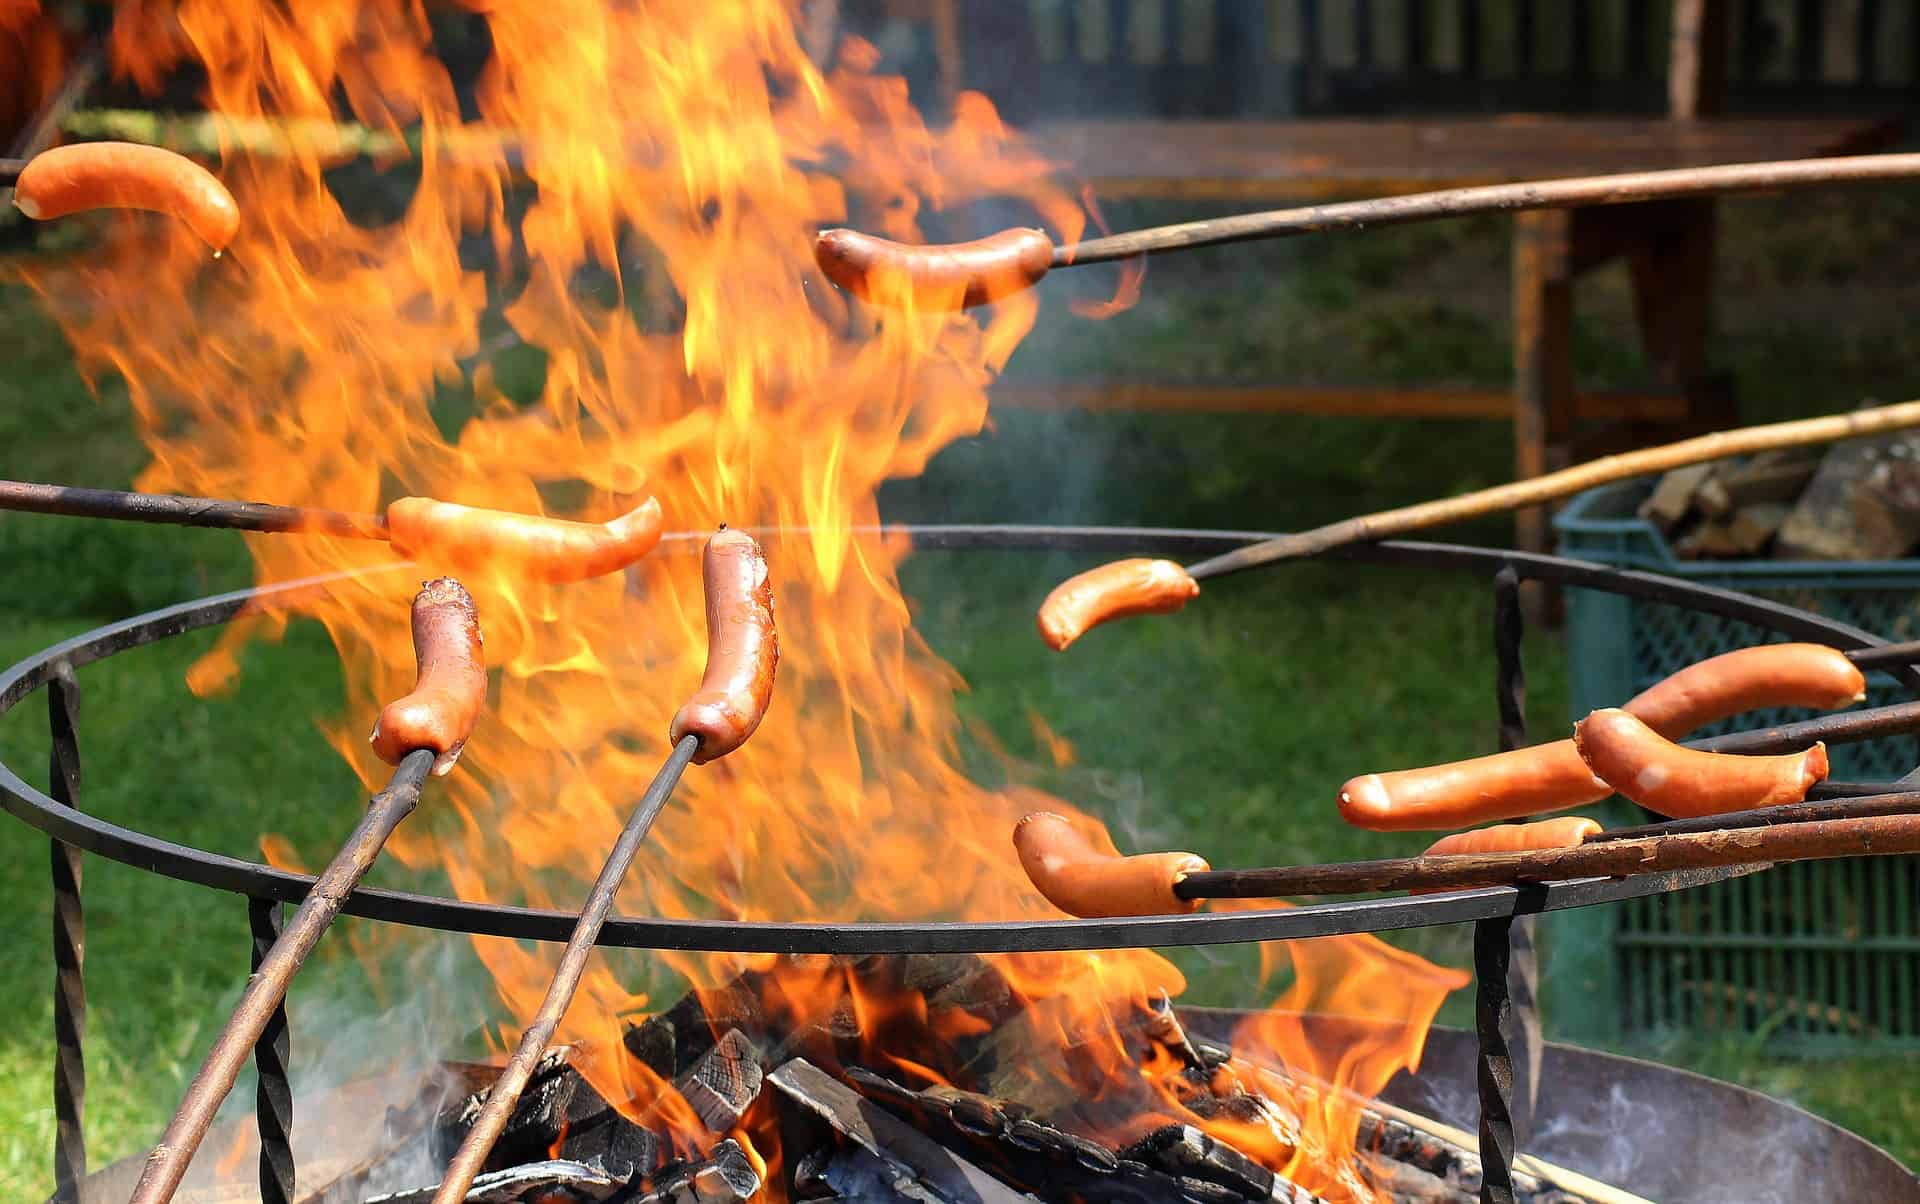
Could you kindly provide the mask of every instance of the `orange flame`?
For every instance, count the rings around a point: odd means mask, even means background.
[[[980,95],[962,96],[946,129],[927,128],[870,46],[849,39],[828,71],[808,60],[783,0],[475,0],[466,20],[492,47],[478,80],[455,79],[436,49],[461,24],[406,0],[317,0],[303,5],[184,0],[122,5],[110,37],[114,72],[150,91],[195,64],[244,224],[218,264],[189,232],[147,215],[103,215],[97,252],[30,278],[92,372],[124,377],[153,459],[140,488],[374,512],[401,495],[598,522],[653,494],[676,530],[766,527],[783,655],[772,709],[748,746],[687,776],[621,891],[622,913],[746,920],[1040,918],[1055,914],[1022,876],[1008,834],[1033,800],[976,786],[959,769],[958,679],[914,630],[896,578],[903,542],[877,532],[876,489],[985,425],[987,386],[1036,317],[1032,293],[972,314],[898,313],[851,303],[820,278],[809,257],[816,230],[841,223],[919,241],[921,216],[990,196],[1023,198],[1061,242],[1079,238],[1084,211]],[[408,868],[444,871],[460,898],[572,908],[664,754],[669,718],[701,676],[705,639],[698,558],[662,550],[626,575],[562,585],[470,572],[494,676],[491,701],[458,767],[389,847]],[[818,1024],[845,1010],[910,1082],[948,1076],[942,1048],[989,1029],[978,1009],[935,1005],[904,983],[882,987],[828,959],[673,954],[596,960],[563,1029],[594,1086],[688,1148],[713,1141],[676,1091],[622,1049],[621,1032],[678,975],[707,992],[755,970],[768,1015]],[[1048,1053],[1013,1068],[1006,1090],[1075,1087],[1088,1128],[1120,1135],[1170,1111],[1128,1031],[1148,1001],[1185,983],[1159,955],[1133,951],[994,958],[1023,1026]],[[324,730],[372,789],[386,776],[364,742],[380,705],[411,687],[407,605],[414,581],[445,566],[344,581],[303,606],[340,649],[350,707]],[[247,538],[263,583],[388,562],[380,544],[316,536]],[[550,951],[476,940],[510,1014],[532,1014],[551,975]],[[1286,1060],[1367,1090],[1387,1063],[1416,1055],[1431,1008],[1418,1005],[1400,1046]],[[277,632],[292,615],[273,611],[233,627],[189,680],[202,691],[230,681],[242,642]],[[501,384],[496,355],[522,344],[545,362],[534,396]],[[1354,965],[1313,963],[1336,1004]],[[736,1134],[777,1165],[764,1116]],[[1416,961],[1368,946],[1389,986]],[[381,148],[374,164],[350,162],[355,145]],[[1035,722],[1057,761],[1071,751]]]

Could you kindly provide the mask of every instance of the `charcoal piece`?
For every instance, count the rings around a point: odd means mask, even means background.
[[[582,1201],[606,1201],[627,1185],[623,1182],[579,1163],[563,1160],[545,1160],[485,1173],[475,1178],[463,1198],[464,1204],[521,1204],[529,1200],[568,1199]],[[436,1184],[399,1193],[368,1198],[364,1204],[430,1204],[437,1188]]]
[[[759,1002],[762,976],[748,971],[723,986],[701,993],[689,992],[666,1011],[628,1028],[622,1038],[627,1051],[663,1078],[672,1079],[690,1069],[728,1030],[737,1029],[758,1044],[768,1044],[766,1019]]]
[[[1120,1151],[1120,1157],[1136,1160],[1175,1175],[1205,1180],[1239,1191],[1244,1197],[1257,1199],[1270,1195],[1276,1178],[1274,1172],[1250,1159],[1234,1148],[1191,1126],[1175,1124],[1163,1127]]]
[[[629,1053],[663,1079],[671,1079],[677,1074],[675,1024],[664,1015],[651,1017],[637,1025],[630,1026],[623,1036],[623,1044]]]
[[[650,1173],[665,1160],[667,1145],[659,1136],[630,1122],[611,1111],[606,1120],[576,1131],[570,1128],[560,1152],[563,1157],[576,1161],[625,1181]]]
[[[1478,1204],[1478,1196],[1410,1164],[1386,1159],[1372,1159],[1364,1162],[1365,1178],[1371,1187],[1393,1201],[1417,1201],[1421,1204]]]
[[[1214,1183],[1168,1172],[1116,1154],[1087,1139],[1046,1124],[1013,1105],[949,1088],[934,1088],[920,1093],[858,1067],[847,1072],[847,1083],[866,1098],[892,1112],[912,1118],[913,1126],[1003,1181],[1045,1199],[1078,1198],[1123,1204],[1249,1204],[1280,1199],[1292,1204],[1319,1204],[1308,1195],[1248,1194]]]
[[[665,1168],[641,1186],[638,1194],[625,1198],[628,1204],[742,1204],[760,1191],[761,1180],[740,1146],[729,1138],[716,1144],[703,1161],[685,1162]]]
[[[729,1030],[687,1073],[676,1080],[676,1087],[710,1131],[723,1134],[735,1127],[760,1092],[764,1076],[758,1053],[749,1039],[738,1030]]]
[[[944,1147],[803,1059],[792,1059],[768,1076],[779,1104],[783,1150],[813,1149],[829,1140],[840,1146],[853,1146],[874,1157],[888,1171],[887,1185],[903,1198],[925,1204],[1033,1204],[1033,1197],[1017,1192],[955,1152]]]
[[[575,1093],[585,1083],[567,1063],[571,1050],[564,1047],[549,1050],[540,1059],[482,1168],[482,1172],[546,1160],[565,1127]],[[442,1112],[435,1122],[434,1151],[442,1164],[450,1159],[478,1117],[492,1089],[490,1085],[467,1096],[459,1105]]]

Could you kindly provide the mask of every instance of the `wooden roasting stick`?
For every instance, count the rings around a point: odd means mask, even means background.
[[[950,310],[990,302],[1033,285],[1051,269],[1224,244],[1491,213],[1632,203],[1653,200],[1855,182],[1876,182],[1920,177],[1920,154],[1878,154],[1792,161],[1750,163],[1472,187],[1208,219],[1113,235],[1055,248],[1042,230],[1012,229],[970,243],[920,246],[896,243],[848,230],[824,230],[816,242],[815,260],[829,280],[872,303],[928,310]]]
[[[759,544],[743,532],[724,528],[707,543],[703,567],[709,651],[702,687],[675,716],[670,729],[673,750],[632,813],[591,890],[544,999],[455,1154],[433,1199],[435,1204],[460,1204],[485,1162],[574,996],[596,941],[631,862],[689,762],[701,765],[730,753],[746,741],[759,724],[769,701],[778,659],[771,586]]]
[[[1196,582],[1282,561],[1316,555],[1350,544],[1383,540],[1455,522],[1554,501],[1608,483],[1726,457],[1869,436],[1920,426],[1920,399],[1842,414],[1722,431],[1656,447],[1608,456],[1545,475],[1453,497],[1370,514],[1244,546],[1184,568],[1170,561],[1120,561],[1088,571],[1055,588],[1041,608],[1038,621],[1043,639],[1059,651],[1087,630],[1116,617],[1176,611],[1199,592]]]
[[[176,1114],[147,1158],[129,1204],[163,1204],[172,1199],[214,1117],[297,972],[399,824],[415,809],[428,773],[450,771],[485,700],[486,681],[482,638],[472,599],[458,582],[444,578],[425,583],[412,604],[412,627],[419,672],[415,690],[383,710],[372,740],[378,752],[397,766],[385,789],[373,797],[358,827],[322,873],[262,962],[189,1086]]]

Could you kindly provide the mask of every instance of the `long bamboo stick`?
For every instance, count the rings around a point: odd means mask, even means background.
[[[1722,431],[1651,448],[1612,455],[1541,476],[1456,496],[1360,516],[1239,548],[1187,567],[1195,580],[1226,575],[1278,561],[1314,555],[1344,545],[1390,538],[1420,530],[1564,498],[1596,486],[1727,457],[1875,435],[1920,426],[1920,399],[1847,413]]]

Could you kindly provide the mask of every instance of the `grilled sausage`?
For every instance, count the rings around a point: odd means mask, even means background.
[[[700,765],[726,755],[745,742],[761,722],[769,701],[778,661],[778,645],[769,575],[759,544],[742,531],[722,529],[707,542],[703,565],[709,650],[702,686],[674,716],[669,733],[676,744],[688,734],[698,735],[700,743],[692,761]]]
[[[1612,789],[1591,771],[1569,739],[1436,766],[1355,777],[1342,786],[1338,806],[1349,823],[1372,830],[1435,830],[1546,813],[1599,801]],[[1753,709],[1787,706],[1833,709],[1861,700],[1866,682],[1859,669],[1838,650],[1811,644],[1774,644],[1733,651],[1683,668],[1626,703],[1624,709],[1670,740],[1679,740],[1698,728]]]
[[[188,158],[158,147],[122,142],[89,142],[56,147],[33,157],[19,173],[13,203],[30,218],[45,220],[95,208],[133,208],[170,214],[183,221],[218,253],[231,242],[239,227],[239,211],[231,194],[213,174]]]
[[[1516,852],[1577,846],[1601,831],[1601,824],[1584,817],[1559,817],[1526,824],[1503,824],[1445,836],[1430,846],[1424,855],[1448,855]]]
[[[578,581],[622,570],[644,556],[659,543],[664,522],[660,505],[651,497],[626,514],[599,525],[460,505],[411,496],[390,503],[386,514],[392,545],[404,556],[469,571],[490,566],[506,567],[518,574],[551,584]]]
[[[1046,811],[1025,815],[1016,825],[1012,839],[1028,878],[1047,900],[1066,913],[1084,918],[1183,913],[1194,911],[1199,901],[1179,898],[1172,889],[1186,874],[1210,869],[1206,861],[1194,854],[1174,852],[1119,857],[1101,853],[1066,818]]]
[[[412,603],[412,633],[417,665],[417,680],[412,692],[386,706],[378,717],[369,741],[379,758],[397,766],[410,751],[427,748],[437,753],[432,772],[443,776],[452,769],[485,702],[487,687],[483,643],[474,603],[467,591],[451,577],[425,582]]]
[[[1200,592],[1199,586],[1181,565],[1169,560],[1137,558],[1113,562],[1079,574],[1056,587],[1044,601],[1036,616],[1041,638],[1056,651],[1064,649],[1091,628],[1112,619],[1141,614],[1175,613]]]
[[[1801,801],[1811,786],[1827,777],[1828,760],[1824,744],[1817,743],[1803,752],[1773,756],[1747,756],[1707,753],[1674,745],[1625,710],[1610,708],[1596,711],[1576,725],[1574,741],[1585,762],[1617,792],[1652,811],[1673,818],[1700,816]]]
[[[842,229],[823,231],[816,240],[815,261],[834,284],[868,302],[898,306],[909,298],[917,310],[955,310],[989,303],[1031,287],[1050,270],[1054,245],[1043,230],[1016,227],[972,242],[944,245],[908,245]]]
[[[1866,688],[1865,676],[1841,651],[1828,647],[1804,642],[1756,646],[1729,652],[1689,666],[1650,687],[1625,704],[1625,709],[1667,739],[1680,739],[1699,728],[1748,711],[1776,707],[1800,707],[1824,710],[1838,709],[1864,699]]]

